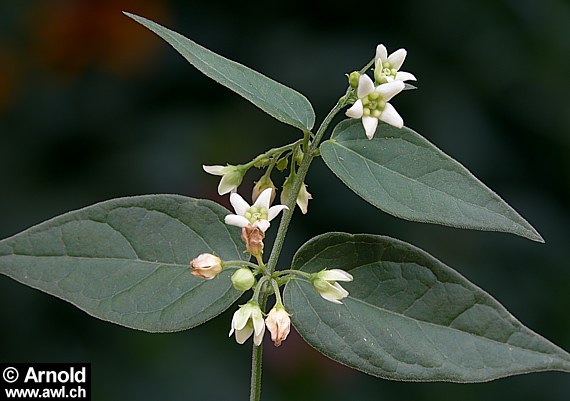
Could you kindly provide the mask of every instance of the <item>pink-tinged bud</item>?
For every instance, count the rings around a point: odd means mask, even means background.
[[[221,259],[211,254],[205,253],[200,255],[196,258],[192,260],[191,265],[193,275],[206,279],[211,279],[218,275],[222,270],[222,263]]]
[[[270,205],[274,201],[276,194],[276,188],[270,177],[264,174],[260,179],[255,185],[252,191],[252,199],[254,203],[257,200],[261,193],[268,188],[272,189],[270,200]]]
[[[242,239],[246,245],[246,250],[254,256],[259,256],[263,252],[264,246],[263,240],[265,236],[265,233],[259,227],[255,227],[250,224],[250,225],[242,228]]]
[[[289,315],[283,307],[284,306],[277,305],[270,311],[265,320],[266,327],[271,332],[271,338],[277,348],[280,346],[282,341],[286,339],[290,331],[290,326],[291,322],[289,316]]]

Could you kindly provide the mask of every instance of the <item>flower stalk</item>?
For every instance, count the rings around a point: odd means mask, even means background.
[[[318,149],[321,142],[327,129],[336,115],[349,103],[349,96],[353,89],[349,86],[344,94],[333,108],[329,112],[319,127],[311,142],[311,133],[304,132],[304,138],[291,145],[281,153],[294,148],[299,143],[304,143],[304,154],[295,178],[291,184],[291,190],[285,206],[278,230],[265,270],[265,275],[260,281],[256,290],[261,287],[263,278],[271,277],[275,271],[289,225],[291,221],[295,206],[296,201],[303,184],[311,163],[315,157],[319,154]],[[261,393],[262,353],[262,343],[259,347],[254,344],[252,350],[252,363],[250,389],[250,401],[259,401]],[[261,309],[265,310],[268,295],[264,292],[260,305]],[[373,58],[367,65],[360,70],[361,74],[366,72],[373,65],[375,60]]]

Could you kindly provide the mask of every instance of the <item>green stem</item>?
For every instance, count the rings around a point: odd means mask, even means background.
[[[276,302],[275,305],[278,306],[283,307],[279,286],[276,280],[271,280],[271,282],[274,292],[276,298]]]
[[[290,144],[275,148],[273,148],[264,153],[257,156],[251,161],[243,165],[247,170],[252,167],[257,163],[269,157],[276,155],[280,155],[286,151],[293,149],[296,146],[303,143],[303,139],[300,139]]]
[[[326,131],[332,120],[336,115],[346,104],[346,95],[336,104],[323,121],[316,134],[314,140],[310,143],[309,150],[305,153],[300,166],[294,179],[289,197],[286,203],[287,208],[285,210],[279,226],[277,234],[267,265],[269,275],[273,273],[277,264],[278,258],[281,252],[284,241],[295,207],[296,200],[308,171],[310,165],[315,156],[314,155]]]
[[[256,265],[253,263],[245,261],[237,260],[232,260],[228,261],[223,261],[223,267],[238,266],[246,267],[244,266],[246,266],[256,270],[258,269],[258,265]]]
[[[263,341],[258,347],[253,342],[252,349],[251,380],[250,385],[250,401],[260,401],[261,391],[262,358],[263,348]],[[261,278],[254,292],[254,297],[255,301],[259,301],[259,293],[263,286],[265,281],[269,280],[270,276],[267,275]],[[267,292],[264,290],[260,306],[261,310],[264,312],[267,301]]]
[[[252,350],[251,380],[250,387],[251,388],[250,395],[250,401],[259,401],[261,394],[261,382],[262,362],[262,358],[263,344],[257,347],[254,343]]]
[[[332,120],[341,109],[346,106],[349,93],[352,89],[349,87],[344,95],[337,103],[324,119],[303,157],[286,204],[288,208],[285,211],[280,223],[275,241],[267,265],[264,278],[269,277],[274,273],[277,263],[292,216],[294,211],[296,200],[308,171],[310,165],[316,154],[321,141],[326,131]],[[252,356],[252,363],[250,401],[259,401],[261,393],[262,351],[263,343],[259,346],[253,345]],[[279,148],[273,149],[257,157],[251,162],[246,165],[250,167],[266,157],[277,153],[281,154],[287,150],[292,149],[300,143],[307,145],[311,135],[304,131],[304,138],[292,144]],[[265,310],[267,299],[267,292],[264,291],[260,306],[263,312]],[[371,67],[374,61],[373,59],[361,71],[362,74]]]
[[[280,270],[274,273],[274,276],[280,276],[288,274],[301,276],[305,278],[309,278],[313,275],[311,273],[307,273],[299,270],[288,269],[286,270]]]

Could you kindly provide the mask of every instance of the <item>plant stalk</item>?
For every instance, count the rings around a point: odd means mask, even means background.
[[[324,119],[317,132],[314,139],[310,144],[308,151],[305,153],[293,182],[291,191],[288,199],[286,203],[287,208],[285,210],[279,226],[277,234],[267,265],[268,274],[272,274],[275,270],[279,256],[281,252],[284,241],[295,207],[296,200],[308,171],[309,167],[315,156],[315,153],[326,131],[332,120],[336,115],[346,104],[346,95],[335,106]]]
[[[275,241],[264,273],[266,277],[270,277],[274,273],[277,263],[292,216],[295,208],[296,200],[303,184],[311,163],[314,159],[321,141],[328,127],[338,112],[347,105],[349,95],[351,88],[349,87],[344,95],[331,110],[325,118],[316,133],[312,142],[309,142],[311,135],[309,131],[304,131],[304,138],[300,140],[303,144],[304,156],[298,169],[297,174],[293,181],[292,188],[286,203],[287,208],[285,210],[280,223]],[[251,384],[250,401],[260,401],[261,391],[262,355],[263,348],[263,343],[258,346],[253,345],[252,354]],[[263,157],[268,155],[268,153],[273,154],[283,151],[292,146],[295,146],[300,142],[298,141],[290,145],[271,150],[259,156],[250,163],[252,165]],[[267,303],[267,292],[264,292],[260,304],[262,311],[264,311]],[[362,74],[373,64],[374,60],[371,60],[361,71]]]
[[[254,344],[252,350],[251,380],[250,387],[250,401],[260,401],[261,391],[261,381],[262,363],[262,359],[263,343],[258,346]]]

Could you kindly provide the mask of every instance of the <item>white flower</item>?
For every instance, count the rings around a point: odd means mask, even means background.
[[[191,261],[192,274],[198,277],[206,279],[212,279],[219,274],[222,270],[222,262],[220,258],[208,253],[204,253],[199,255],[199,256]]]
[[[238,193],[232,193],[230,197],[230,201],[236,213],[225,216],[225,223],[243,228],[248,226],[257,227],[264,232],[270,227],[270,221],[274,219],[282,210],[288,207],[284,205],[277,205],[270,208],[270,202],[273,189],[267,187],[259,196],[251,207]]]
[[[203,170],[208,173],[213,175],[222,176],[218,187],[218,191],[219,195],[223,195],[231,192],[235,192],[241,183],[244,175],[243,169],[238,166],[229,165],[225,166],[216,165],[212,166],[203,165]]]
[[[346,290],[337,283],[337,281],[352,281],[354,276],[340,269],[333,269],[329,270],[325,269],[314,274],[311,280],[314,287],[324,299],[339,304],[343,303],[339,300],[348,296],[350,294]]]
[[[399,49],[388,56],[386,47],[382,44],[377,46],[376,52],[374,73],[375,79],[377,83],[383,83],[395,81],[401,81],[416,80],[415,76],[409,72],[399,71],[405,59],[407,52],[405,49]]]
[[[242,306],[234,313],[231,324],[231,329],[229,333],[230,338],[234,331],[236,340],[239,344],[242,344],[254,333],[254,343],[257,347],[261,344],[265,330],[265,325],[261,310],[257,303],[251,301]]]
[[[346,116],[357,119],[362,118],[362,122],[368,139],[372,139],[375,133],[379,119],[398,128],[403,128],[403,121],[401,117],[392,105],[387,102],[404,89],[405,84],[401,81],[394,81],[382,84],[375,87],[371,79],[368,75],[361,75],[358,82],[357,94],[358,100],[346,112]]]
[[[267,316],[265,320],[266,327],[270,331],[272,340],[275,346],[279,347],[282,341],[286,339],[290,331],[291,321],[288,314],[282,305],[275,305],[271,310]]]

